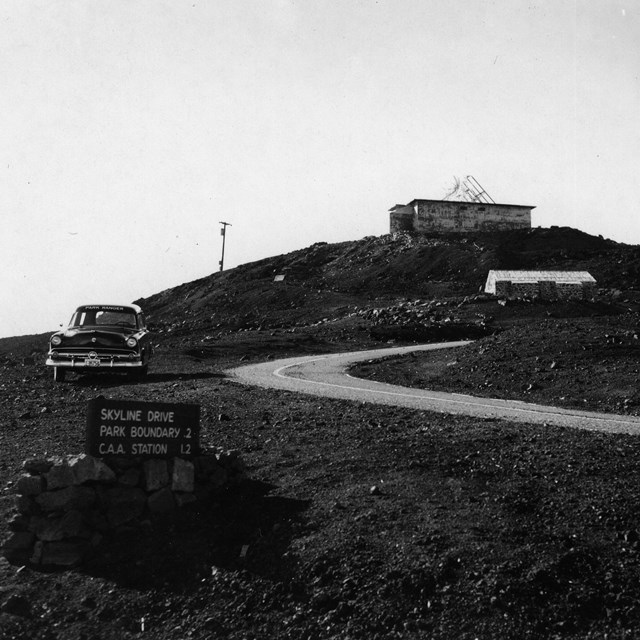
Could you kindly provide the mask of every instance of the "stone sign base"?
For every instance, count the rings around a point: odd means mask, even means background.
[[[3,553],[8,560],[15,563],[49,566],[76,566],[98,547],[106,534],[115,533],[121,528],[134,526],[156,515],[168,516],[185,505],[202,500],[245,477],[245,465],[236,451],[198,456],[190,460],[180,458],[166,459],[97,458],[84,454],[74,456],[28,459],[23,464],[25,473],[15,484],[15,512],[9,521],[10,537],[4,542]]]

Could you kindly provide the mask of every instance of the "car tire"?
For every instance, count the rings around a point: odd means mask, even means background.
[[[146,378],[148,371],[148,366],[144,366],[142,367],[134,370],[130,375],[130,377],[134,380],[142,380]]]
[[[53,370],[53,377],[55,382],[62,382],[65,380],[66,374],[66,370],[62,368],[58,367],[54,367]]]

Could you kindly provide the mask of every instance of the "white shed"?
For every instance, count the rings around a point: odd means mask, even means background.
[[[490,270],[485,287],[485,292],[506,298],[529,297],[536,297],[553,300],[558,299],[589,299],[595,295],[596,287],[596,280],[586,271],[535,271],[513,270]]]

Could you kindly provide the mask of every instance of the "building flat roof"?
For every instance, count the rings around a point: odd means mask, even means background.
[[[561,283],[571,283],[596,282],[595,278],[587,271],[551,271],[547,270],[543,271],[505,270],[490,270],[488,277],[492,277],[498,280],[507,280],[513,282],[529,283],[543,281],[553,281]]]
[[[408,206],[418,202],[443,203],[454,203],[482,207],[490,206],[494,207],[498,207],[521,208],[530,210],[537,207],[534,205],[521,205],[505,204],[495,203],[473,202],[466,201],[446,200],[422,199],[414,199],[405,206]]]

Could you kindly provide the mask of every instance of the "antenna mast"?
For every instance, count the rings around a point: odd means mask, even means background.
[[[454,200],[459,199],[463,201],[490,204],[496,204],[494,200],[472,175],[468,175],[462,179],[460,179],[454,176],[454,185],[444,198],[444,200]]]

